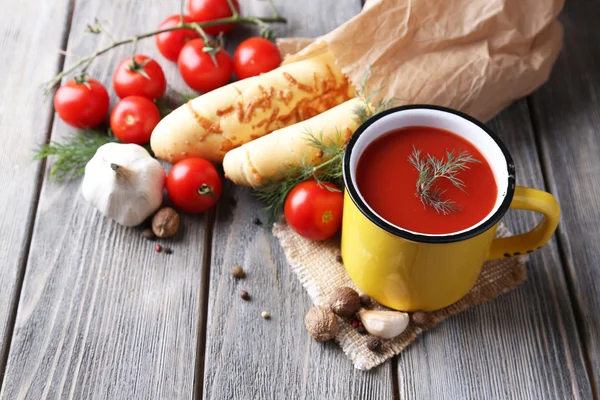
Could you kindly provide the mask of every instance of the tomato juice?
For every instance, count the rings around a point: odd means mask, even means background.
[[[415,126],[391,131],[376,139],[366,147],[359,159],[356,172],[356,182],[358,189],[366,202],[377,214],[389,222],[401,228],[421,234],[445,234],[457,232],[468,228],[483,220],[493,208],[497,198],[498,190],[492,169],[486,159],[475,146],[460,136],[445,130],[431,127]],[[466,162],[468,168],[457,171],[455,175],[464,185],[461,190],[445,177],[434,179],[428,192],[430,196],[434,187],[441,194],[433,199],[451,202],[453,211],[441,212],[433,207],[431,202],[424,201],[416,186],[420,176],[417,168],[409,159],[416,149],[420,151],[419,159],[425,162],[429,156],[443,162],[448,162],[447,152],[453,152],[455,156],[465,151],[478,162]]]

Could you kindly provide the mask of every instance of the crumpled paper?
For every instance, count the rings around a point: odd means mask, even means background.
[[[281,38],[278,43],[287,63],[297,61],[329,50],[357,88],[370,66],[371,72],[366,88],[367,94],[381,88],[378,98],[398,98],[397,105],[426,103],[450,107],[464,112],[484,121],[490,119],[513,101],[530,93],[546,81],[562,45],[562,26],[556,19],[564,4],[564,0],[369,0],[360,14],[318,39]]]

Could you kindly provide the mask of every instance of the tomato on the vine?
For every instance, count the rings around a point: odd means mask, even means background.
[[[233,59],[235,73],[238,79],[244,79],[250,77],[259,75],[270,71],[280,66],[282,59],[278,48],[274,43],[264,38],[258,37],[253,37],[243,41],[236,49]]]
[[[321,183],[314,180],[311,180],[300,183],[291,190],[286,199],[284,209],[284,213],[287,221],[291,228],[302,236],[312,240],[324,240],[330,238],[340,229],[342,221],[343,199],[343,194],[336,186],[330,183]]]
[[[109,106],[109,95],[105,88],[101,83],[94,79],[86,77],[73,79],[60,87],[56,92],[54,98],[54,107],[61,119],[71,126],[78,128],[92,128],[100,124],[105,118],[108,112]]]
[[[117,104],[113,109],[110,119],[110,126],[115,136],[123,143],[133,143],[141,145],[148,143],[154,128],[160,120],[160,114],[158,108],[152,101],[145,97],[139,96],[128,96],[121,100]]]
[[[187,42],[191,40],[199,37],[199,33],[192,29],[181,29],[167,32],[156,35],[155,39],[158,50],[164,57],[171,61],[177,61],[180,51]],[[160,30],[170,28],[176,26],[180,23],[181,17],[180,15],[171,15],[160,24],[158,28]],[[189,23],[193,22],[192,18],[188,15],[184,15],[183,19],[185,23]]]
[[[203,39],[195,39],[188,42],[182,49],[179,55],[178,62],[178,67],[182,77],[188,86],[197,91],[205,93],[220,87],[228,83],[231,77],[233,68],[231,58],[224,50],[220,49],[214,54],[216,61],[216,66],[211,55],[203,51],[205,48],[205,43]]]
[[[167,177],[166,186],[169,197],[175,206],[187,213],[198,213],[203,212],[214,206],[218,200],[221,194],[221,180],[215,167],[209,161],[196,157],[191,157],[178,162],[171,169]]]
[[[138,54],[133,57],[128,57],[121,62],[115,71],[113,78],[113,86],[115,91],[120,98],[124,98],[128,96],[142,96],[154,100],[160,98],[164,93],[166,89],[166,80],[162,69],[156,61],[147,56]]]
[[[229,4],[228,0],[189,0],[188,5],[188,11],[194,22],[205,22],[218,19],[231,17],[233,14]],[[222,32],[227,33],[231,31],[235,26],[235,24],[224,24],[203,28],[207,34],[215,36]],[[238,0],[231,0],[238,13],[240,12],[240,8]]]

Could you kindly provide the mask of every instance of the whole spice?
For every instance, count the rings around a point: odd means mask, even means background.
[[[360,296],[358,294],[355,290],[349,287],[339,287],[333,294],[329,302],[329,306],[334,313],[342,317],[350,317],[357,313],[360,308],[361,304]]]
[[[172,208],[168,207],[164,207],[159,210],[152,218],[152,230],[157,237],[161,238],[165,238],[173,236],[177,233],[179,226],[180,222],[180,218],[178,213]]]
[[[369,296],[365,294],[361,294],[360,296],[361,304],[364,308],[368,308],[372,306],[373,305],[373,301]]]
[[[165,180],[165,172],[160,163],[155,159],[141,146],[134,144],[109,143],[100,147],[94,156],[87,164],[81,190],[84,198],[104,215],[125,226],[135,226],[141,223],[161,206],[163,198],[163,191]]]
[[[259,226],[262,225],[262,222],[258,217],[254,219],[253,222],[254,224]]]
[[[413,323],[417,325],[425,325],[427,324],[429,319],[427,313],[419,311],[414,313],[413,313],[411,317]]]
[[[332,339],[337,335],[339,328],[337,318],[333,312],[329,308],[322,306],[313,306],[307,313],[305,317],[305,326],[309,334],[316,340],[320,342],[326,341]]]
[[[356,329],[359,334],[363,335],[367,333],[368,333],[366,329],[363,325],[361,325]]]
[[[343,260],[341,255],[339,254],[337,255],[336,256],[336,262],[341,263],[343,263]]]
[[[249,293],[247,291],[243,290],[240,293],[240,297],[244,300],[249,300],[250,298]]]
[[[371,351],[376,352],[380,351],[382,346],[382,342],[379,338],[371,336],[367,340],[367,348]]]
[[[406,328],[409,322],[409,316],[405,313],[396,311],[362,310],[359,314],[361,321],[368,332],[372,335],[386,339],[391,339],[401,334]]]
[[[173,252],[171,248],[167,247],[167,249],[166,247],[164,251],[165,253],[166,254],[172,254],[172,252]]]
[[[233,267],[232,272],[232,276],[236,278],[240,279],[245,277],[245,272],[241,266],[237,265]]]
[[[156,244],[155,247],[155,251],[157,252],[161,252],[162,250],[162,246],[160,244]]]
[[[142,233],[143,237],[148,240],[155,240],[156,238],[156,236],[152,230],[153,229],[148,228],[146,229],[144,229]]]
[[[265,311],[261,312],[261,314],[262,318],[266,319],[270,319],[270,314],[266,311]]]

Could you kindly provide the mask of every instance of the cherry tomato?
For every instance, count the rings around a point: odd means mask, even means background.
[[[210,55],[203,51],[205,44],[203,39],[195,39],[188,42],[181,50],[178,60],[178,68],[185,82],[194,90],[205,93],[220,87],[228,83],[232,74],[232,62],[230,57],[225,51],[221,49],[215,54],[217,65],[216,66]]]
[[[313,240],[324,240],[333,236],[340,228],[342,221],[343,199],[343,194],[335,185],[328,183],[319,183],[313,179],[299,184],[293,188],[287,196],[284,208],[284,213],[287,221],[294,231],[306,238]]]
[[[214,206],[218,200],[221,194],[221,180],[214,166],[209,161],[196,157],[191,157],[178,162],[172,168],[167,177],[166,186],[168,194],[174,205],[183,211],[189,213],[198,213],[203,212]]]
[[[54,98],[54,107],[59,116],[68,124],[77,128],[92,128],[100,124],[105,118],[108,112],[109,106],[109,97],[108,93],[102,84],[96,80],[91,78],[85,78],[85,80],[74,79],[61,86],[56,92]]]
[[[194,22],[205,22],[217,19],[231,17],[233,14],[231,9],[227,0],[189,0],[188,5],[188,11]],[[222,32],[227,33],[231,31],[235,26],[235,24],[224,24],[203,28],[207,34],[215,36]],[[238,0],[233,0],[232,2],[239,14],[240,8]]]
[[[266,39],[259,37],[254,37],[245,40],[238,46],[233,57],[234,69],[236,76],[240,79],[244,79],[250,77],[259,75],[262,73],[268,72],[280,66],[282,59],[278,48],[274,43]]]
[[[164,93],[166,89],[166,80],[162,69],[157,62],[145,55],[135,55],[133,60],[129,57],[123,60],[116,69],[113,78],[113,86],[115,91],[120,98],[124,98],[128,96],[142,96],[152,100],[160,98]]]
[[[181,29],[179,30],[171,31],[162,33],[155,36],[156,43],[159,51],[164,57],[171,61],[177,61],[179,53],[184,45],[191,40],[199,37],[199,35],[194,29]],[[160,30],[173,27],[179,24],[181,18],[180,15],[172,15],[164,20],[159,26],[158,29]],[[185,14],[183,17],[185,23],[189,23],[193,22],[192,18]]]
[[[111,113],[110,122],[111,129],[116,137],[123,143],[133,143],[141,145],[148,143],[154,128],[160,120],[160,114],[156,105],[150,100],[141,96],[128,96],[118,102]]]

